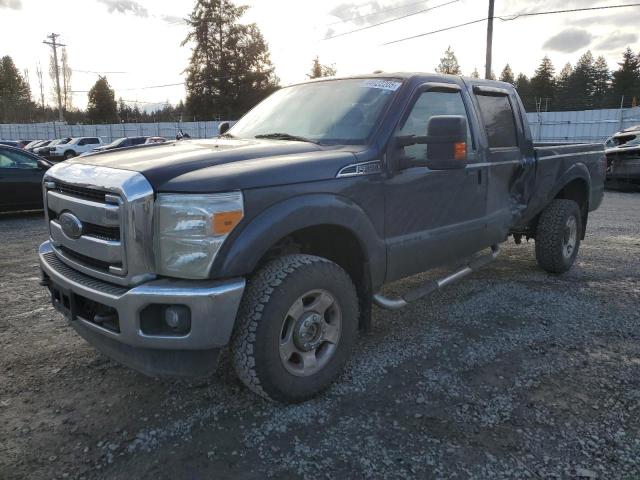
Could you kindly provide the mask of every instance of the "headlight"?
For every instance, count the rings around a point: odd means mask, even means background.
[[[157,198],[155,221],[156,270],[158,274],[190,279],[207,278],[211,267],[217,253],[228,235],[243,218],[243,199],[241,191],[215,194],[159,194]]]

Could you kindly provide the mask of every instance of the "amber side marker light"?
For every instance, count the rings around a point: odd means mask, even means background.
[[[464,160],[466,157],[466,143],[464,142],[458,142],[454,144],[454,156],[455,160]]]
[[[223,235],[227,234],[232,231],[243,218],[243,212],[240,210],[234,211],[215,213],[213,220],[213,233],[216,235]]]

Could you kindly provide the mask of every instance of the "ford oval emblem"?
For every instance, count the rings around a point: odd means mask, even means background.
[[[60,215],[58,219],[61,226],[62,232],[69,238],[73,239],[77,239],[81,237],[83,232],[83,225],[79,218],[70,212],[65,212]]]

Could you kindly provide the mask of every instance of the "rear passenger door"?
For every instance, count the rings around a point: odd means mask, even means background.
[[[487,209],[487,222],[490,236],[493,242],[499,242],[505,240],[513,221],[513,216],[517,213],[514,209],[516,204],[511,197],[511,189],[524,160],[523,150],[525,143],[523,127],[518,103],[514,92],[505,89],[481,86],[475,86],[473,90],[484,131],[487,145],[484,155],[488,170]]]

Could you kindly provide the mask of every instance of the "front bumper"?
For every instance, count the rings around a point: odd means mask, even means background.
[[[39,249],[39,258],[43,276],[43,283],[50,289],[54,306],[68,317],[72,326],[89,342],[103,352],[119,361],[151,375],[199,375],[207,372],[201,370],[202,365],[193,365],[190,360],[180,366],[180,359],[198,359],[206,352],[216,352],[229,342],[245,284],[244,279],[195,281],[164,279],[151,281],[132,288],[122,287],[93,278],[69,267],[57,257],[50,242],[44,242]],[[184,334],[158,333],[146,331],[141,322],[143,312],[153,312],[154,306],[185,305],[190,311],[190,330]],[[96,321],[92,314],[85,314],[96,310],[117,312],[116,320],[108,324]],[[209,371],[215,367],[215,363],[207,366]]]

